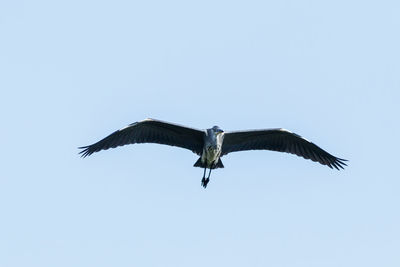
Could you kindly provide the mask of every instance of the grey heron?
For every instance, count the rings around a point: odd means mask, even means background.
[[[179,147],[191,150],[200,157],[195,163],[193,167],[205,168],[201,182],[202,185],[205,189],[210,179],[211,170],[218,168],[224,168],[221,157],[232,152],[250,150],[269,150],[290,153],[319,163],[338,170],[344,168],[346,160],[334,156],[330,154],[311,142],[300,136],[287,130],[281,128],[225,132],[217,126],[204,130],[200,130],[153,119],[145,119],[145,120],[133,123],[121,129],[116,131],[103,139],[89,146],[79,147],[81,156],[85,157],[99,151],[129,144],[144,143],[155,143]],[[206,178],[206,172],[209,168],[208,176]]]

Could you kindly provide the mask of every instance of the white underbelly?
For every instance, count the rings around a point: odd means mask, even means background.
[[[216,148],[214,148],[210,146],[203,150],[202,158],[202,162],[205,163],[207,163],[208,166],[212,164],[216,164],[217,163],[221,153],[221,150],[219,146]]]

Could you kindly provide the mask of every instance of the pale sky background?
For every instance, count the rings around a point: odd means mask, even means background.
[[[400,27],[400,1],[83,1],[0,1],[0,117],[1,121],[0,188],[0,267],[139,266],[143,267],[266,266],[289,267],[337,266],[400,266],[400,177],[399,173]],[[192,167],[198,156],[187,150],[154,144],[130,146],[101,152],[85,159],[79,157],[77,147],[93,143],[125,125],[149,117],[200,128],[208,128],[217,125],[226,130],[284,127],[309,139],[336,156],[349,159],[349,166],[343,171],[337,171],[292,155],[266,151],[234,153],[223,158],[225,169],[214,170],[207,190],[201,188],[202,169]]]

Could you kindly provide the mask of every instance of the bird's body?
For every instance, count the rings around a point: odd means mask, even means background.
[[[221,156],[224,133],[216,126],[214,126],[214,127],[205,131],[203,151],[201,157],[201,162],[206,168],[213,169],[216,167],[220,157]]]
[[[225,132],[216,126],[206,130],[199,130],[187,127],[152,119],[147,119],[142,121],[131,124],[113,133],[100,141],[89,146],[81,147],[81,153],[83,157],[88,156],[95,152],[128,144],[141,143],[156,143],[170,145],[188,149],[200,156],[200,157],[193,166],[204,168],[204,172],[202,180],[203,187],[207,186],[212,169],[224,167],[220,158],[225,155],[232,152],[250,150],[268,150],[291,153],[336,169],[343,168],[346,160],[335,157],[314,144],[298,135],[284,129],[273,129]],[[209,174],[206,179],[206,170],[209,169]]]

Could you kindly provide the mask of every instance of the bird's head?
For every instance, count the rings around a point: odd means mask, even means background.
[[[215,135],[216,135],[220,134],[224,132],[222,129],[217,126],[213,126],[215,127],[212,127],[212,129]]]

